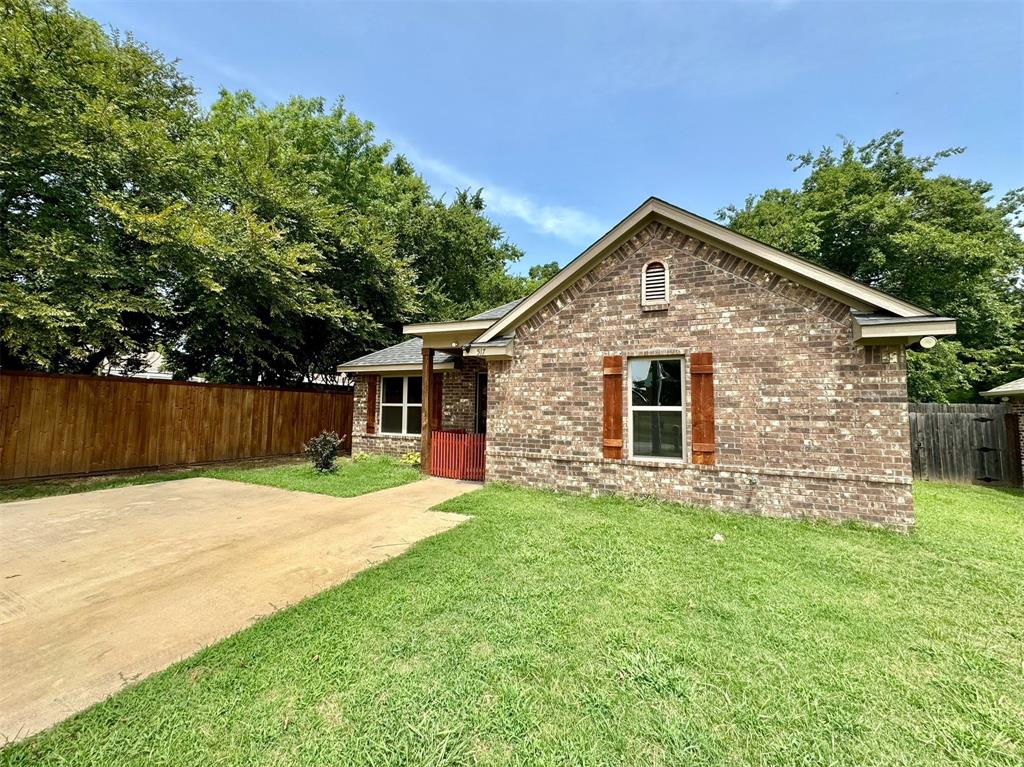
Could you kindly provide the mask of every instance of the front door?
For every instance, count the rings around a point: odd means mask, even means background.
[[[476,433],[485,434],[487,425],[487,387],[488,377],[486,373],[480,373],[477,375],[476,396],[476,405],[475,428]]]

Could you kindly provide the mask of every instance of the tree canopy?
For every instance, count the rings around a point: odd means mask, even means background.
[[[843,138],[840,148],[789,156],[797,171],[808,170],[800,189],[771,189],[747,199],[743,207],[724,208],[718,215],[734,230],[859,280],[936,313],[958,318],[958,335],[927,352],[909,352],[909,395],[915,401],[955,402],[976,398],[977,392],[1024,374],[1024,243],[1015,230],[1024,214],[1024,192],[1016,190],[993,203],[990,183],[934,173],[942,160],[965,151],[957,147],[919,158],[905,154],[901,131],[893,131],[860,147]]]
[[[340,102],[329,107],[320,99],[297,98],[268,108],[246,92],[222,92],[209,110],[202,110],[190,81],[160,55],[131,38],[108,32],[61,1],[15,0],[3,6],[0,67],[0,365],[63,372],[93,372],[104,359],[128,360],[159,346],[177,375],[233,382],[292,383],[331,374],[338,363],[396,339],[403,322],[456,318],[527,293],[537,280],[512,276],[506,268],[522,254],[485,215],[481,191],[461,190],[450,203],[436,198],[409,162]]]

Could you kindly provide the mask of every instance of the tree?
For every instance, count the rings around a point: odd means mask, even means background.
[[[718,213],[735,230],[849,276],[939,314],[958,318],[957,339],[944,341],[929,353],[909,353],[909,395],[916,401],[962,401],[976,397],[978,391],[1024,374],[1024,243],[1014,230],[1024,212],[1024,193],[1017,189],[993,205],[990,183],[934,174],[940,161],[965,150],[947,149],[922,158],[905,155],[901,131],[893,131],[858,148],[844,138],[838,152],[827,146],[817,154],[790,155],[796,170],[810,170],[800,189],[771,189],[748,199],[742,208],[728,207]]]
[[[416,319],[460,317],[490,305],[489,300],[527,288],[508,275],[505,266],[522,255],[486,217],[481,193],[459,192],[451,205],[435,199],[409,162],[339,102],[328,110],[321,99],[296,98],[268,109],[247,92],[223,93],[207,114],[198,109],[194,89],[170,62],[131,39],[111,34],[57,0],[9,0],[2,7],[0,55],[0,366],[93,373],[105,359],[124,362],[159,347],[178,377],[201,374],[218,381],[281,384],[329,376],[340,362],[397,339],[403,323]]]
[[[386,161],[390,146],[374,142],[372,126],[347,113],[341,103],[326,111],[322,100],[297,98],[271,108],[260,106],[250,93],[222,93],[203,122],[204,152],[201,162],[206,182],[195,199],[155,217],[122,210],[127,228],[178,265],[172,289],[172,315],[162,324],[169,365],[181,376],[201,373],[220,381],[284,384],[331,374],[338,363],[392,337],[388,326],[398,325],[418,308],[415,275],[408,260],[396,251],[395,223],[408,195],[425,195],[422,182],[406,183]]]
[[[410,260],[417,274],[421,297],[419,320],[450,320],[459,319],[521,296],[526,288],[507,272],[507,265],[520,259],[523,252],[507,241],[501,228],[484,216],[485,205],[481,191],[457,190],[454,200],[449,205],[440,200],[424,200],[413,206],[401,228],[399,248]]]
[[[160,56],[129,37],[107,36],[96,23],[72,11],[60,0],[10,0],[0,6],[3,32],[0,36],[0,365],[91,373],[105,357],[129,356],[146,351],[154,343],[158,320],[170,311],[167,291],[168,265],[156,257],[152,246],[125,231],[115,210],[119,205],[152,212],[182,201],[190,191],[193,172],[191,147],[198,109],[191,84]]]

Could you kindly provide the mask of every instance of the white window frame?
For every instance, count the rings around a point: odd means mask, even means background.
[[[670,294],[670,286],[668,265],[663,259],[652,259],[643,265],[641,278],[641,304],[646,306],[653,305],[660,305],[668,303]],[[649,268],[655,264],[661,265],[664,271],[664,276],[665,294],[663,299],[659,300],[649,300],[647,296],[647,281]]]
[[[422,430],[422,403],[410,403],[408,399],[409,383],[410,378],[418,378],[422,379],[422,375],[407,376],[381,376],[381,380],[378,407],[378,424],[380,424],[379,433],[383,435],[398,436],[407,436],[420,437]],[[402,403],[384,403],[384,381],[389,378],[402,378]],[[401,408],[402,414],[402,432],[384,431],[383,416],[383,410],[386,406],[395,409]],[[408,407],[421,407],[421,432],[408,432]]]
[[[624,380],[626,385],[628,456],[632,460],[654,462],[673,462],[686,463],[688,451],[688,389],[686,385],[687,375],[687,357],[681,354],[652,354],[628,356],[626,360]],[[632,400],[632,385],[631,362],[643,360],[649,361],[664,360],[678,360],[680,364],[680,406],[634,406]],[[634,453],[633,426],[633,412],[679,412],[681,427],[681,454],[677,456],[658,456],[638,454]]]

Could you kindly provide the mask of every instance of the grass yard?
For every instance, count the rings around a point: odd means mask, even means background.
[[[476,518],[349,582],[263,621],[48,731],[0,752],[2,765],[302,764],[779,765],[1021,765],[1024,761],[1024,494],[992,489],[921,484],[916,492],[920,525],[909,537],[867,529],[775,521],[616,498],[592,499],[492,486],[449,502],[444,508]]]
[[[228,468],[205,468],[143,473],[139,474],[38,482],[27,484],[0,486],[0,503],[42,497],[197,477],[210,477],[343,497],[351,497],[408,483],[419,479],[421,475],[419,469],[382,456],[362,456],[358,460],[340,459],[333,474],[319,474],[308,463],[291,461],[271,466],[236,466]]]

